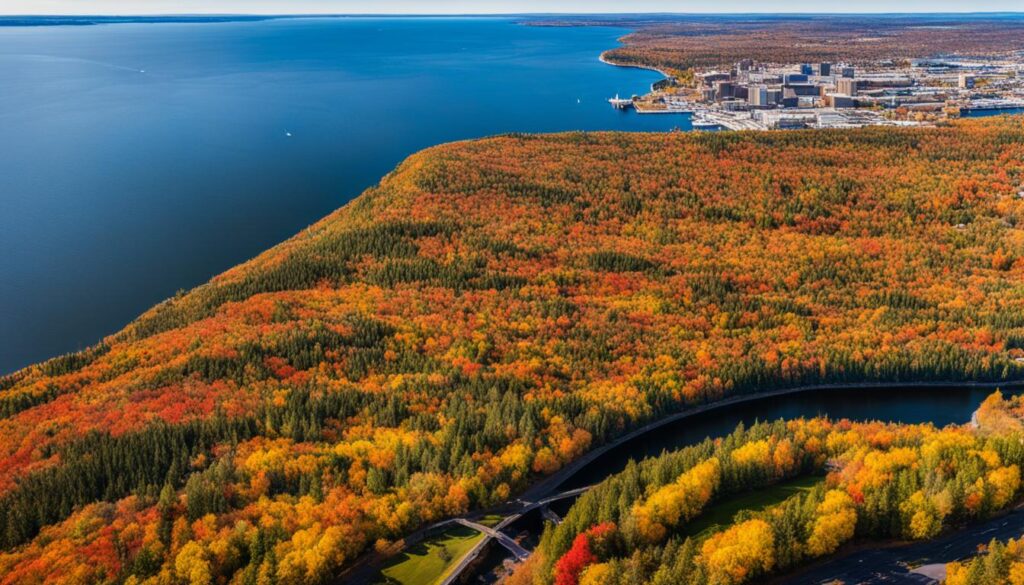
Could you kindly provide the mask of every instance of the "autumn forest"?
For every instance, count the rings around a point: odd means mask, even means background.
[[[308,584],[328,583],[371,551],[384,551],[425,524],[503,503],[588,451],[652,420],[726,397],[772,389],[876,381],[1011,381],[1024,377],[1024,125],[1019,118],[958,121],[933,128],[873,128],[812,132],[510,135],[438,146],[414,155],[352,203],[260,256],[154,307],[101,343],[0,379],[0,582]],[[632,466],[584,495],[513,578],[522,583],[742,583],[830,553],[853,538],[920,538],[1007,507],[1020,496],[1019,404],[996,396],[978,429],[812,419],[758,425]],[[699,540],[687,532],[687,522],[721,494],[808,477],[817,479],[797,496]],[[1021,570],[1021,544],[1000,545],[999,575]],[[950,575],[981,570],[965,564]]]

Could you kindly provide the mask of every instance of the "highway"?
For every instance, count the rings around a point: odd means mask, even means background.
[[[980,545],[986,544],[994,538],[1000,540],[1020,537],[1024,530],[1024,510],[1017,508],[1007,514],[979,524],[970,526],[932,540],[900,546],[865,550],[823,562],[782,581],[788,585],[819,585],[827,583],[841,582],[847,585],[862,584],[868,585],[881,584],[936,584],[939,580],[908,570],[908,564],[915,566],[942,564],[974,555]]]

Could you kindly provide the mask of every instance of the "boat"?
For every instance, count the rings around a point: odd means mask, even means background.
[[[711,130],[718,129],[722,126],[716,122],[710,119],[700,115],[697,115],[691,121],[691,125],[694,130]]]
[[[623,99],[619,97],[619,94],[616,94],[614,98],[610,98],[608,101],[614,108],[619,109],[626,109],[634,106],[632,99]]]

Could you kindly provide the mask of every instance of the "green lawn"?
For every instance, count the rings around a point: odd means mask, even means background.
[[[504,516],[492,514],[491,515],[487,515],[477,520],[478,523],[491,528],[495,527],[498,524],[504,519]]]
[[[381,577],[377,580],[377,584],[428,585],[438,583],[457,562],[482,538],[482,534],[473,529],[456,525],[420,543],[391,560],[383,570]],[[448,555],[442,554],[445,549]]]
[[[686,526],[684,531],[685,535],[704,537],[730,524],[737,513],[743,510],[760,511],[779,503],[798,493],[809,491],[824,478],[815,476],[805,476],[758,490],[734,495],[716,503]]]

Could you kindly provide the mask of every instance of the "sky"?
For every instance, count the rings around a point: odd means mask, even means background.
[[[411,14],[478,14],[541,13],[675,12],[684,13],[765,12],[979,12],[1024,10],[1024,2],[1017,0],[859,0],[720,0],[713,2],[701,0],[389,0],[0,0],[0,14],[113,14],[117,15],[218,13],[223,14]]]

